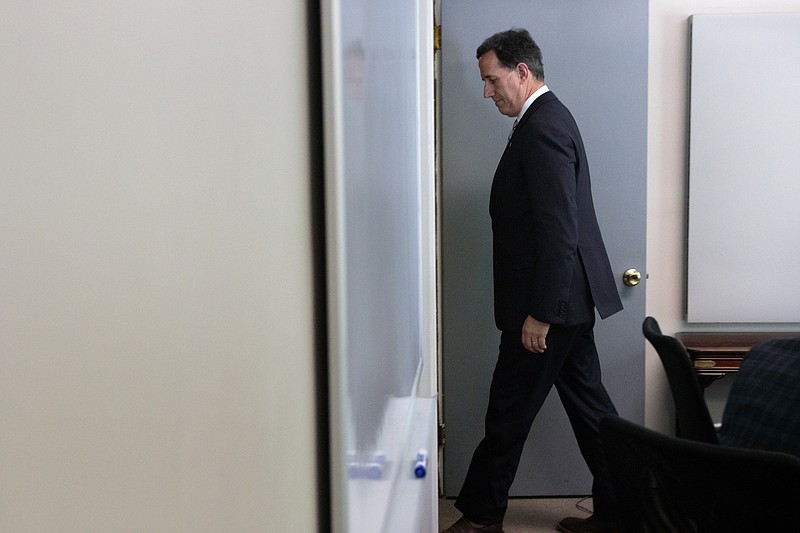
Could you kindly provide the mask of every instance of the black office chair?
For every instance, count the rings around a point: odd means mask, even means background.
[[[637,533],[666,532],[691,533],[727,533],[796,530],[798,521],[794,500],[800,492],[800,458],[780,452],[732,448],[674,437],[659,433],[613,415],[604,418],[600,425],[600,433],[612,483],[620,505],[624,530]]]
[[[693,369],[691,358],[683,345],[674,337],[663,335],[657,322],[653,317],[648,316],[644,320],[642,327],[645,338],[653,345],[661,360],[666,373],[673,398],[676,414],[676,435],[683,438],[710,443],[718,443],[718,438],[696,374]]]

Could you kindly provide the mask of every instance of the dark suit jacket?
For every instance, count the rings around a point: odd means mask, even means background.
[[[570,112],[550,91],[536,99],[520,120],[499,163],[493,180],[490,204],[493,239],[495,317],[497,327],[504,331],[520,331],[527,315],[550,324],[573,325],[593,320],[595,305],[602,319],[620,310],[622,306],[595,214],[587,159],[579,130]]]

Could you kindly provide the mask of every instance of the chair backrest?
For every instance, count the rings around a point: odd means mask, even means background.
[[[648,316],[644,320],[642,328],[645,337],[653,345],[664,367],[672,394],[676,413],[676,435],[683,438],[704,442],[713,443],[718,443],[717,434],[706,403],[689,355],[684,346],[676,338],[662,334],[656,319]]]
[[[787,452],[800,458],[800,336],[772,339],[753,346],[745,356],[737,373],[731,384],[722,418],[722,427],[717,435],[722,445]]]
[[[616,416],[608,416],[601,421],[600,433],[612,483],[620,508],[624,510],[622,518],[625,531],[640,533],[665,532],[697,533],[720,532],[725,533],[796,530],[797,520],[793,500],[800,492],[800,458],[780,452],[734,448],[677,438],[653,431]]]

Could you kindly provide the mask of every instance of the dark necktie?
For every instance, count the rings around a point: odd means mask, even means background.
[[[511,139],[516,128],[518,124],[518,119],[515,119],[514,124],[513,122],[512,130],[509,132],[508,137],[508,141],[510,144]]]

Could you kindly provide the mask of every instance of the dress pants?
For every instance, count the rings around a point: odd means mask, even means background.
[[[546,340],[547,350],[542,354],[528,352],[521,343],[521,332],[503,332],[496,366],[493,375],[485,423],[485,435],[474,452],[467,475],[455,505],[467,518],[476,523],[491,524],[502,521],[507,508],[509,490],[515,476],[523,449],[533,421],[554,384],[570,421],[581,452],[594,478],[592,489],[595,515],[599,518],[612,520],[617,518],[618,513],[599,438],[599,421],[607,414],[616,414],[616,410],[601,381],[601,371],[593,333],[594,321],[574,326],[551,325]]]

